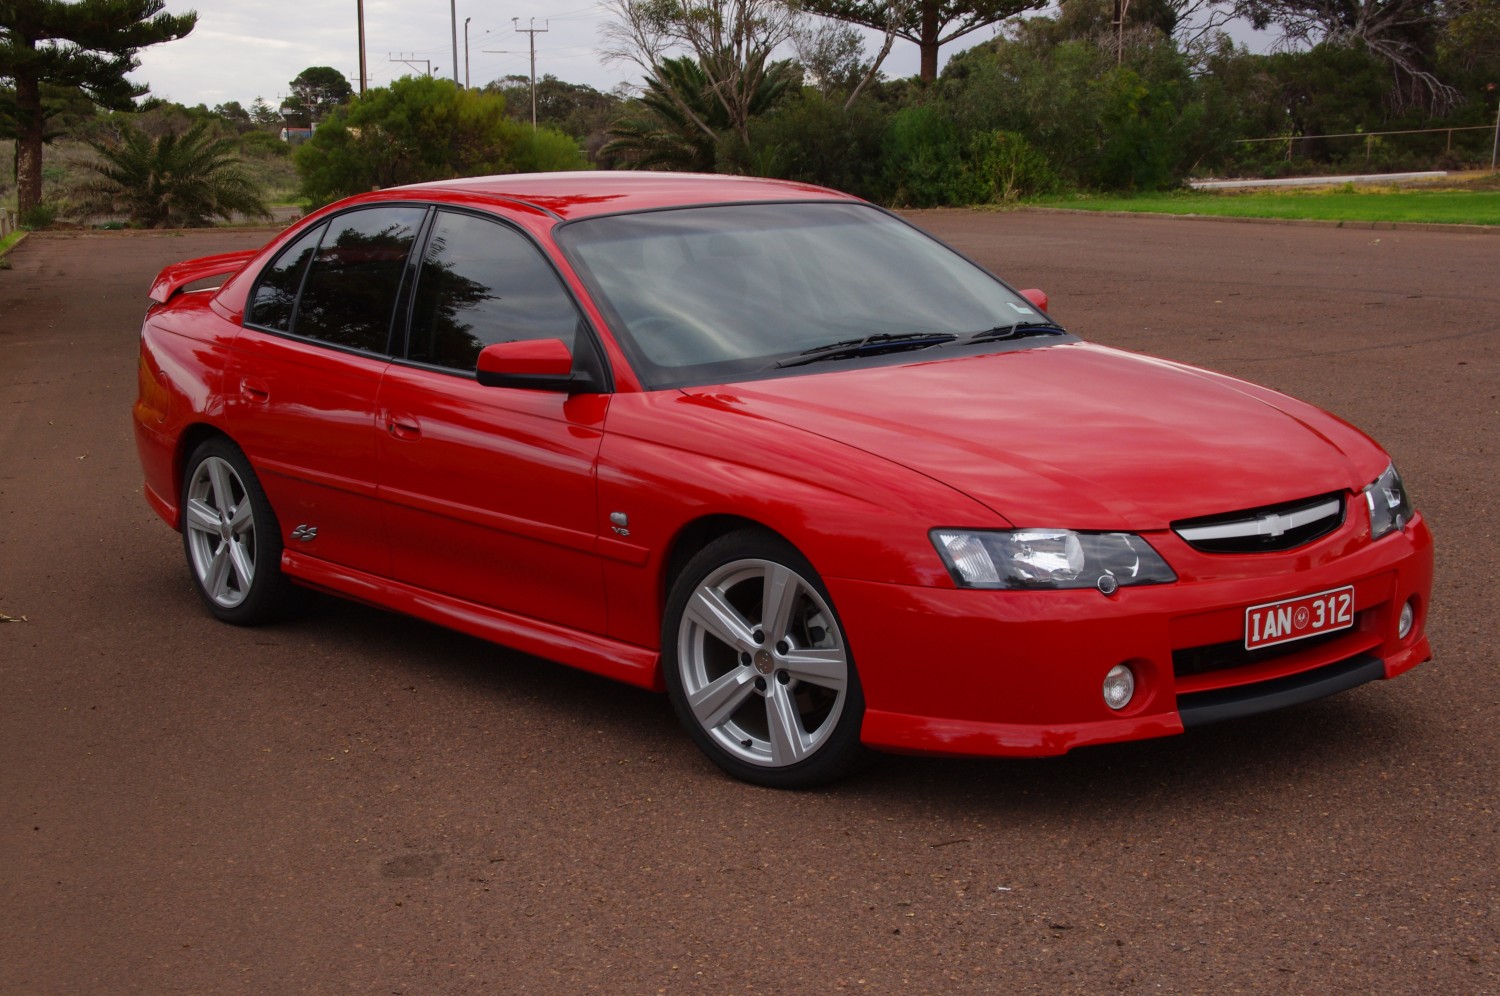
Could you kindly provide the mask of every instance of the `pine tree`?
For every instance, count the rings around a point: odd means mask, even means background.
[[[99,106],[125,110],[147,89],[126,79],[126,74],[138,67],[135,51],[145,46],[182,37],[192,30],[198,17],[194,11],[179,15],[163,14],[164,0],[0,0],[0,79],[14,88],[15,165],[19,213],[24,217],[41,203],[42,151],[46,136],[46,114],[41,93],[44,86],[80,91]]]

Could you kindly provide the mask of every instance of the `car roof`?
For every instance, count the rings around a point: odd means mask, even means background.
[[[475,199],[526,203],[561,219],[567,219],[701,204],[776,201],[859,200],[849,195],[809,184],[759,178],[700,174],[640,171],[576,171],[551,173],[499,175],[428,182],[383,190],[384,196],[401,193],[439,200],[472,203]]]

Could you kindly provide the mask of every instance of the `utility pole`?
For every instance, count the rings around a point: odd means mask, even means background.
[[[450,18],[451,26],[453,66],[453,78],[455,86],[459,86],[458,63],[458,54],[456,6],[456,0],[450,0]]]
[[[1122,64],[1123,60],[1123,36],[1125,28],[1125,22],[1128,11],[1130,0],[1115,0],[1113,24],[1117,32],[1117,65]]]
[[[530,83],[531,111],[533,131],[537,126],[536,95],[536,73],[535,34],[540,33],[545,33],[549,28],[534,29],[534,18],[530,19],[530,28],[521,30],[518,25],[519,17],[513,17],[513,23],[518,33],[527,33],[530,37]],[[544,21],[544,25],[549,25],[551,21]]]
[[[469,25],[472,19],[471,17],[466,17],[464,24],[464,56],[465,76],[464,83],[465,89],[470,88],[470,57],[469,34]]]
[[[1497,163],[1497,156],[1500,156],[1500,101],[1497,101],[1497,110],[1495,132],[1495,136],[1492,145],[1492,151],[1491,172],[1496,171]],[[1486,88],[1492,91],[1496,89],[1496,84],[1490,83]]]
[[[359,93],[361,97],[365,96],[367,85],[366,46],[365,33],[364,10],[363,0],[357,0],[359,59]]]

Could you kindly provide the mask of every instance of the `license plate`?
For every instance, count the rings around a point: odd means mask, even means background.
[[[1354,587],[1347,586],[1314,594],[1250,607],[1246,611],[1245,649],[1254,650],[1353,627],[1354,621]]]

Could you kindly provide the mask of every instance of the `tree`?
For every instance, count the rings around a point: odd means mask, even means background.
[[[249,112],[252,121],[257,125],[264,126],[274,125],[278,123],[280,119],[276,110],[262,96],[256,96],[252,102]]]
[[[247,124],[251,123],[250,113],[237,101],[229,101],[215,106],[212,113],[237,124]]]
[[[640,102],[645,114],[627,115],[609,126],[611,141],[600,150],[601,157],[616,159],[631,169],[663,169],[712,172],[717,164],[721,135],[731,127],[727,111],[714,97],[709,76],[698,62],[685,56],[664,59],[648,77]],[[748,116],[754,118],[772,108],[798,80],[793,64],[783,61],[772,65],[748,103]]]
[[[193,11],[180,15],[164,13],[165,0],[5,0],[0,3],[0,79],[14,87],[15,157],[19,214],[27,215],[41,203],[42,151],[47,135],[43,86],[82,92],[97,104],[110,109],[125,109],[148,88],[128,82],[125,75],[139,66],[135,53],[142,47],[182,37],[193,29],[197,16]]]
[[[1423,108],[1442,116],[1460,102],[1461,95],[1432,71],[1438,36],[1447,21],[1447,10],[1440,0],[1239,0],[1235,8],[1259,28],[1274,24],[1282,29],[1284,41],[1293,44],[1321,44],[1346,48],[1364,48],[1390,66],[1396,81],[1395,102],[1398,109]]]
[[[1443,54],[1469,68],[1480,64],[1500,62],[1500,0],[1450,0],[1447,6],[1449,17],[1440,42],[1440,49]]]
[[[325,119],[332,110],[347,101],[354,93],[346,77],[336,69],[324,66],[306,68],[289,82],[290,94],[286,101],[289,122],[295,121],[303,127],[309,127]]]
[[[550,73],[536,79],[536,106],[538,123],[558,130],[573,137],[591,154],[597,154],[598,148],[605,143],[607,130],[622,108],[625,99],[614,94],[601,92],[590,86],[562,81]],[[530,124],[531,87],[529,77],[522,75],[511,75],[487,84],[484,90],[501,94],[506,100],[508,115],[517,120]]]
[[[79,187],[79,211],[84,214],[126,214],[134,225],[151,228],[205,227],[214,218],[229,220],[236,214],[266,218],[271,217],[254,182],[240,168],[233,138],[216,138],[209,132],[211,122],[202,119],[184,133],[170,133],[154,139],[140,129],[122,121],[117,140],[89,142],[101,161],[87,165],[98,177]]]
[[[718,145],[725,130],[733,134],[747,148],[749,144],[748,122],[755,115],[768,76],[780,71],[770,58],[773,51],[792,36],[797,16],[792,6],[782,0],[607,0],[602,6],[615,16],[604,28],[606,60],[632,62],[667,86],[666,95],[680,113]],[[699,94],[681,91],[659,72],[664,59],[673,51],[691,54],[704,77],[707,95],[724,113],[727,127],[717,130],[694,105]]]
[[[865,59],[863,39],[858,29],[847,22],[809,19],[794,31],[793,40],[798,58],[809,77],[808,82],[813,85],[826,97],[839,93],[847,94],[855,88],[868,71],[869,66]]]
[[[938,55],[941,47],[980,28],[997,23],[1020,13],[1045,7],[1049,0],[918,0],[904,4],[899,0],[804,0],[802,6],[806,11],[882,31],[917,44],[920,51],[920,79],[927,84],[936,80],[938,72]],[[898,11],[902,16],[892,19],[892,10]]]
[[[585,165],[576,141],[549,128],[532,129],[506,117],[504,97],[474,89],[461,91],[451,80],[406,76],[383,88],[371,88],[361,99],[335,109],[310,140],[297,149],[295,160],[305,196],[317,204],[377,187],[464,176],[521,171],[580,169]]]
[[[1018,136],[1044,156],[1059,179],[1084,187],[1145,190],[1168,188],[1180,182],[1203,157],[1217,153],[1228,137],[1209,116],[1182,52],[1154,25],[1137,25],[1124,32],[1125,47],[1118,49],[1114,29],[1091,32],[1065,10],[1055,18],[1030,18],[1006,36],[953,57],[933,93],[959,132],[954,144],[968,152],[964,136],[1000,132]],[[909,143],[907,155],[918,162],[929,141],[919,134]]]

